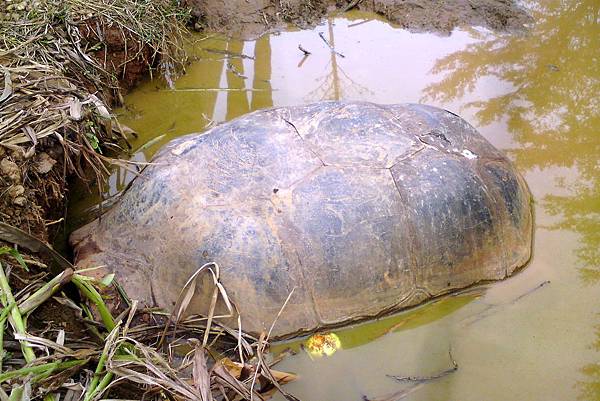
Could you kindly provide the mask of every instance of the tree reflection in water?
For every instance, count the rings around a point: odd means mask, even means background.
[[[423,101],[447,102],[456,99],[473,90],[483,77],[508,84],[508,90],[501,96],[470,102],[466,106],[475,110],[477,122],[481,127],[497,121],[506,122],[509,131],[519,147],[510,151],[520,169],[529,170],[561,167],[575,171],[578,178],[576,182],[557,182],[569,195],[547,195],[540,201],[545,212],[558,218],[558,223],[551,225],[551,229],[573,230],[580,235],[580,245],[576,252],[580,277],[586,285],[600,285],[600,95],[600,3],[596,0],[572,1],[549,0],[527,5],[537,22],[528,35],[496,35],[478,32],[483,39],[437,61],[432,72],[445,74],[443,79],[427,87]],[[581,399],[600,400],[600,363],[587,365],[581,370],[589,379],[578,383]],[[594,349],[600,352],[600,327]]]
[[[242,57],[227,58],[223,65],[227,80],[226,89],[236,89],[222,94],[227,98],[227,112],[224,120],[228,121],[254,110],[273,106],[271,82],[271,56],[270,35],[264,35],[254,42],[254,56],[251,62],[251,70],[246,72]],[[240,40],[230,39],[227,43],[227,50],[234,54],[243,54],[245,42]]]
[[[359,98],[364,97],[367,93],[372,94],[374,93],[366,87],[354,81],[341,67],[338,58],[341,57],[335,50],[335,41],[333,17],[327,19],[328,35],[327,41],[331,46],[330,59],[326,68],[327,73],[317,80],[318,85],[315,89],[308,93],[304,100],[311,102],[323,100],[337,100]]]

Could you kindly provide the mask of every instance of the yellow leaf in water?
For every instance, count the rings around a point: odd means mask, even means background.
[[[337,350],[341,348],[341,342],[338,336],[334,333],[328,333],[322,334],[318,333],[313,335],[306,341],[304,345],[304,349],[308,352],[311,357],[330,356],[334,354]]]

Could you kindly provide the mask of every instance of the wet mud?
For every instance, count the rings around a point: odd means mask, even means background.
[[[156,66],[158,58],[152,48],[146,43],[142,43],[124,29],[116,26],[101,26],[93,19],[86,22],[81,31],[89,47],[93,49],[90,54],[104,69],[117,77],[120,89],[126,92],[130,90],[148,74],[150,68]],[[116,103],[120,99],[114,99]]]
[[[62,147],[40,144],[38,154],[27,160],[20,151],[11,151],[0,147],[0,221],[19,227],[43,240],[47,241],[53,236],[55,225],[64,214],[66,182],[63,176]]]
[[[187,5],[191,8],[193,16],[198,17],[197,28],[213,30],[244,38],[257,37],[266,32],[278,31],[290,24],[300,28],[305,28],[316,24],[329,13],[339,13],[354,9],[377,13],[399,27],[419,32],[428,31],[449,35],[455,27],[480,26],[495,30],[506,31],[521,30],[530,20],[529,15],[511,0],[445,0],[441,1],[427,0],[404,1],[400,0],[331,1],[321,0],[307,2],[295,0],[282,1],[262,0],[187,0]]]

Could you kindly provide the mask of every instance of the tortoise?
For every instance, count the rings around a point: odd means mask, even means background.
[[[71,240],[79,267],[104,266],[95,276],[114,271],[128,295],[148,305],[172,310],[187,280],[201,266],[214,261],[220,266],[220,279],[239,312],[243,330],[253,334],[272,329],[271,337],[282,338],[347,324],[404,309],[481,282],[504,279],[529,262],[532,242],[531,195],[525,182],[506,157],[460,117],[448,111],[421,104],[379,105],[369,102],[329,102],[258,110],[203,132],[177,138],[162,148],[119,200],[101,218],[72,233]],[[197,289],[186,311],[206,315],[213,295],[212,278],[205,277],[196,284]],[[216,309],[224,309],[221,299]]]

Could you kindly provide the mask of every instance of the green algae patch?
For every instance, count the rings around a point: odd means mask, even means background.
[[[329,332],[319,333],[307,338],[285,342],[276,343],[272,345],[270,350],[274,355],[289,349],[295,353],[305,348],[310,354],[312,349],[317,347],[315,343],[324,343],[324,341],[315,341],[314,336],[322,336],[335,335],[334,340],[327,343],[335,343],[334,347],[327,345],[328,352],[319,352],[315,353],[329,356],[333,354],[329,349],[349,349],[363,345],[375,340],[389,333],[413,329],[442,319],[478,298],[478,295],[466,294],[453,296],[440,299],[422,306],[418,307],[390,316]]]

